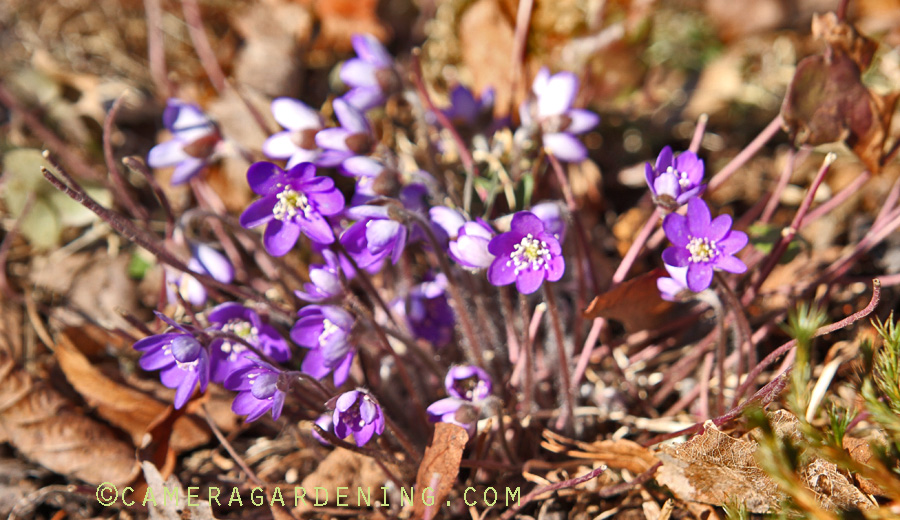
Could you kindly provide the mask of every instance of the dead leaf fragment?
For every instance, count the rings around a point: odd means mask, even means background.
[[[152,493],[153,501],[147,500],[149,516],[150,520],[215,520],[211,509],[210,502],[194,497],[191,504],[187,505],[187,495],[181,484],[175,476],[170,476],[164,481],[162,475],[152,463],[145,460],[142,464],[143,473],[149,489],[146,493]],[[167,493],[170,497],[175,492],[176,500],[163,500]]]
[[[465,429],[457,425],[446,423],[436,423],[432,441],[426,450],[417,475],[415,489],[420,490],[431,489],[430,495],[434,497],[434,504],[442,504],[454,485],[459,471],[463,453],[468,439],[468,434]],[[414,512],[414,518],[424,518],[426,510],[426,506],[423,500],[415,501]]]
[[[664,446],[657,456],[664,463],[657,473],[656,481],[666,486],[680,499],[720,506],[735,501],[746,505],[748,511],[760,514],[775,510],[779,502],[785,498],[774,481],[759,467],[754,457],[757,446],[755,442],[736,439],[720,431],[710,421],[705,432],[676,447]]]
[[[624,469],[634,474],[641,474],[649,469],[659,461],[648,449],[633,441],[626,439],[610,439],[591,442],[576,441],[565,437],[550,430],[544,430],[543,435],[545,440],[541,443],[543,448],[555,453],[563,453],[571,457],[601,462],[613,469]]]
[[[0,426],[9,442],[28,458],[55,472],[71,476],[95,485],[105,482],[110,482],[118,486],[132,481],[139,471],[133,447],[117,438],[112,430],[79,412],[59,394],[15,365],[8,353],[0,350]]]
[[[376,501],[381,499],[381,488],[388,479],[374,460],[357,453],[341,448],[335,448],[318,466],[314,472],[305,477],[301,483],[299,493],[305,493],[303,498],[295,498],[295,503],[299,502],[299,506],[293,510],[298,515],[326,504],[334,506],[338,503],[337,492],[341,489],[341,503],[353,508],[366,507],[365,499]],[[316,501],[320,506],[312,506]]]
[[[673,306],[671,302],[665,301],[660,297],[656,282],[665,273],[661,268],[655,270],[624,282],[606,292],[595,297],[584,312],[584,316],[588,319],[593,319],[601,317],[618,321],[625,327],[626,331],[632,332],[652,328],[657,325]]]

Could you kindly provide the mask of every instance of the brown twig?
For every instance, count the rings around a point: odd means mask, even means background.
[[[604,464],[602,466],[593,470],[585,475],[571,479],[538,487],[530,492],[518,503],[503,513],[500,520],[510,520],[525,506],[537,497],[543,494],[559,490],[573,487],[593,479],[603,473],[607,468]]]

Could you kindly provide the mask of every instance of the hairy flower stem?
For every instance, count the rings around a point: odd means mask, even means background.
[[[688,150],[696,154],[701,146],[709,118],[708,114],[704,113],[699,116]]]
[[[719,389],[716,399],[716,415],[721,415],[725,410],[725,405],[724,398],[726,385],[725,368],[725,364],[727,337],[726,316],[725,308],[718,295],[715,291],[703,291],[697,295],[698,299],[708,303],[715,312],[717,329],[718,332],[716,346],[716,367],[717,377],[719,381]]]
[[[416,91],[438,121],[450,134],[458,149],[461,161],[466,172],[466,178],[463,193],[463,207],[466,213],[470,213],[472,194],[474,190],[474,178],[480,175],[478,169],[471,152],[459,133],[446,115],[436,107],[428,92],[424,83],[420,59],[421,50],[416,49],[411,56],[412,78]]]
[[[556,429],[560,430],[564,428],[568,430],[572,427],[573,413],[574,409],[569,370],[569,357],[566,351],[564,334],[562,328],[557,302],[550,284],[544,284],[544,297],[547,303],[552,328],[556,340],[558,363],[560,375],[559,392],[563,394],[564,407],[555,425]]]
[[[519,308],[524,329],[524,337],[523,348],[525,359],[524,393],[523,406],[523,411],[527,414],[531,413],[532,409],[535,405],[535,387],[534,376],[536,371],[535,366],[535,361],[534,344],[527,330],[530,314],[526,297],[518,292]]]
[[[427,424],[427,415],[423,404],[420,398],[420,393],[416,388],[408,371],[404,359],[395,351],[381,325],[377,323],[373,314],[360,300],[351,294],[348,298],[352,308],[357,315],[365,319],[375,332],[378,338],[384,352],[393,358],[400,378],[408,393],[416,412],[420,417],[422,424]]]
[[[790,226],[782,232],[782,238],[775,246],[769,256],[767,261],[760,270],[757,277],[752,286],[743,297],[741,303],[745,305],[750,303],[756,296],[761,286],[771,273],[798,232],[819,188],[836,156],[834,153],[829,153],[825,159],[792,221]]]
[[[208,425],[222,446],[229,454],[235,462],[244,472],[247,476],[256,486],[263,487],[266,485],[247,464],[245,460],[236,451],[218,427],[207,409],[205,403],[201,407],[203,411],[203,416]]]
[[[235,244],[229,235],[226,233],[222,224],[219,220],[212,220],[210,224],[211,229],[223,248],[230,262],[234,266],[235,272],[235,278],[239,280],[246,280],[247,273],[241,257]],[[197,201],[201,208],[210,210],[211,212],[219,214],[227,214],[227,210],[223,202],[207,183],[205,180],[196,177],[190,180],[190,187]]]
[[[282,308],[264,296],[241,287],[223,283],[207,275],[193,271],[184,263],[178,259],[145,230],[138,227],[129,220],[114,212],[105,208],[92,198],[70,177],[61,168],[59,173],[65,177],[69,185],[59,179],[46,168],[42,168],[42,174],[51,184],[71,198],[96,214],[120,234],[152,253],[161,261],[185,273],[189,274],[211,289],[211,294],[220,291],[229,293],[234,296],[259,302],[269,307],[273,313],[286,321],[291,321],[291,313],[287,310]]]
[[[476,333],[473,325],[474,321],[469,307],[459,287],[459,273],[454,270],[447,259],[447,255],[442,254],[443,248],[435,235],[430,222],[418,213],[404,210],[403,214],[415,220],[426,235],[433,248],[434,254],[438,261],[442,272],[447,276],[447,287],[451,294],[450,302],[460,320],[464,334],[468,342],[467,355],[477,365],[482,368],[486,368],[479,338]],[[484,334],[489,333],[485,329]]]
[[[869,304],[863,309],[836,323],[818,328],[810,338],[813,338],[828,334],[846,327],[866,317],[874,311],[880,301],[881,283],[877,278],[872,280],[873,288],[873,293]],[[735,401],[739,400],[743,396],[759,375],[764,370],[779,358],[797,345],[796,339],[789,341],[773,351],[767,356],[757,365],[750,370],[746,379],[738,388],[735,395]]]
[[[169,238],[173,235],[176,220],[170,203],[161,186],[146,164],[143,159],[137,156],[129,156],[122,159],[123,164],[131,170],[140,173],[150,186],[166,217],[166,228],[165,237]]]
[[[122,204],[134,218],[139,219],[149,226],[150,216],[146,209],[136,202],[115,160],[112,145],[112,136],[115,120],[128,91],[126,91],[115,100],[103,123],[102,144],[104,159],[112,181],[113,190]]]
[[[732,289],[725,278],[720,272],[716,272],[715,277],[720,291],[724,299],[725,304],[730,308],[732,314],[735,318],[736,328],[739,339],[736,346],[736,372],[737,384],[740,385],[743,371],[743,365],[744,355],[746,358],[748,367],[756,366],[756,357],[755,346],[752,340],[752,333],[742,306],[737,296]],[[736,401],[732,406],[737,405]]]

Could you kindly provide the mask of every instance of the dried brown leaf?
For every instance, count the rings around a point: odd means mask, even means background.
[[[55,353],[59,364],[68,381],[97,413],[112,424],[124,430],[130,435],[135,446],[140,446],[144,435],[148,432],[152,424],[166,412],[167,406],[139,391],[118,383],[108,378],[86,358],[66,335],[60,334]],[[210,432],[191,417],[180,417],[175,423],[172,431],[171,445],[175,451],[180,452],[208,442],[210,438]]]
[[[430,495],[434,497],[434,503],[438,508],[455,484],[463,454],[468,438],[468,434],[465,429],[457,425],[446,423],[437,423],[431,443],[426,450],[417,475],[415,489],[420,490],[431,489]],[[423,499],[415,502],[414,511],[414,518],[424,518],[426,509]]]
[[[148,461],[144,461],[142,465],[143,475],[155,500],[147,502],[150,520],[215,520],[209,501],[204,501],[195,497],[191,504],[187,504],[187,495],[181,484],[175,476],[170,476],[164,481],[162,476],[156,467]],[[176,500],[163,500],[166,495],[171,496],[175,492]]]
[[[630,332],[651,328],[659,322],[673,306],[672,302],[665,301],[660,297],[656,282],[665,273],[661,268],[626,281],[612,289],[594,298],[584,313],[585,318],[592,319],[599,317],[615,320],[622,323],[626,330]]]
[[[816,459],[802,469],[801,476],[806,487],[815,492],[817,500],[828,510],[838,509],[843,510],[857,509],[864,510],[872,509],[874,505],[870,499],[851,482],[849,478],[840,472],[834,463],[821,459]]]
[[[668,487],[679,499],[721,506],[734,501],[745,504],[749,512],[762,514],[775,509],[778,503],[786,497],[778,490],[778,486],[758,465],[754,456],[757,446],[755,442],[736,439],[720,431],[710,421],[704,433],[676,447],[664,446],[658,456],[664,465],[658,470],[656,478],[659,483]]]
[[[377,500],[380,496],[380,488],[387,480],[385,475],[374,460],[343,448],[335,448],[318,466],[314,472],[305,477],[301,483],[303,499],[295,498],[295,502],[301,504],[293,510],[296,515],[315,510],[316,493],[318,493],[319,507],[326,503],[331,506],[336,506],[338,487],[342,488],[341,503],[353,508],[360,507],[359,489],[364,493],[371,489],[371,500]],[[365,508],[365,498],[361,505]]]
[[[7,353],[0,351],[0,427],[5,433],[10,443],[29,459],[55,472],[71,476],[95,485],[104,482],[111,482],[116,485],[123,485],[133,480],[140,473],[132,446],[116,437],[112,430],[73,409],[72,405],[56,392],[15,365]]]
[[[868,464],[870,459],[874,456],[869,442],[862,439],[851,437],[843,437],[843,446],[854,460],[863,464]],[[857,482],[861,491],[869,495],[884,496],[885,494],[884,490],[873,481],[865,478],[857,477]]]
[[[626,439],[602,440],[588,443],[567,438],[549,430],[544,430],[543,434],[546,440],[542,443],[542,447],[555,453],[564,453],[570,457],[598,461],[613,469],[625,469],[634,474],[641,474],[649,469],[658,462],[657,458],[646,448],[635,442]]]
[[[460,17],[458,30],[461,58],[468,71],[472,74],[474,92],[482,92],[489,87],[495,88],[495,106],[498,111],[506,111],[515,93],[511,92],[509,79],[513,73],[511,60],[514,38],[514,27],[511,19],[504,11],[498,2],[491,0],[477,0]]]

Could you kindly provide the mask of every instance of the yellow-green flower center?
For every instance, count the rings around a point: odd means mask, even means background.
[[[534,271],[545,268],[551,259],[551,254],[546,242],[535,238],[529,232],[519,243],[514,245],[514,250],[510,255],[510,259],[507,263],[507,266],[514,266],[516,275],[529,268]]]
[[[273,210],[273,214],[276,219],[283,221],[294,218],[299,213],[308,218],[312,210],[307,197],[304,193],[296,191],[291,186],[286,186],[277,196],[278,201]]]
[[[702,262],[704,263],[709,262],[720,254],[715,241],[705,237],[690,237],[690,238],[687,248],[691,256],[689,261],[695,263]]]

